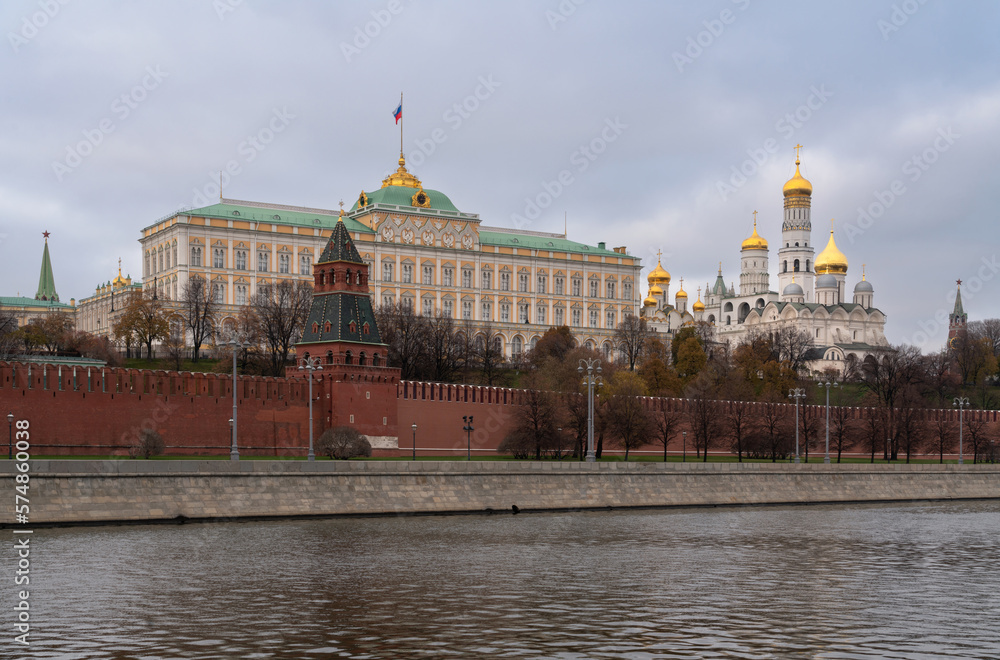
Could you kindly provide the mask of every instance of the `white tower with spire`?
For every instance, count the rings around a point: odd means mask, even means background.
[[[763,294],[769,292],[768,253],[768,242],[757,233],[757,211],[754,211],[754,226],[752,235],[741,243],[741,253],[740,296]]]
[[[812,184],[801,175],[799,169],[800,164],[799,151],[803,145],[796,145],[795,175],[783,186],[784,206],[781,245],[778,251],[779,290],[783,291],[793,280],[802,287],[805,294],[805,302],[812,302],[815,278],[814,261],[814,249],[811,243],[811,202]]]

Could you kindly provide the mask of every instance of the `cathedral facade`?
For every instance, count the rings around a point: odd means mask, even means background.
[[[720,263],[716,281],[705,285],[703,302],[700,286],[697,301],[688,308],[688,294],[683,289],[683,280],[672,305],[669,301],[670,274],[660,264],[648,275],[649,293],[643,303],[642,314],[654,331],[670,334],[687,324],[705,321],[714,327],[717,340],[736,346],[750,331],[768,332],[779,327],[788,327],[808,334],[812,342],[809,365],[813,373],[832,368],[843,371],[846,359],[860,360],[888,344],[884,334],[886,317],[874,304],[874,289],[863,271],[849,298],[847,292],[848,259],[837,247],[832,227],[824,249],[817,256],[812,238],[811,211],[812,184],[800,174],[800,160],[796,158],[796,173],[783,187],[784,206],[780,245],[777,251],[777,291],[771,289],[769,242],[758,233],[755,213],[753,233],[741,243],[739,287],[732,280],[727,287]]]

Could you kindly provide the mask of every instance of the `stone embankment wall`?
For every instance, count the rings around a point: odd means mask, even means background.
[[[122,461],[38,460],[31,463],[31,524],[66,524],[234,518],[331,515],[437,514],[487,511],[585,509],[799,503],[864,502],[951,499],[1000,498],[1000,465],[745,464],[526,462],[393,462],[183,461]],[[0,488],[13,493],[14,464],[0,464]],[[0,522],[12,523],[12,506]]]

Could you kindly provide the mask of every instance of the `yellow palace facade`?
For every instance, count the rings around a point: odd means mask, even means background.
[[[339,211],[368,267],[375,304],[404,303],[423,315],[444,315],[471,324],[474,333],[490,325],[501,338],[506,356],[515,359],[531,348],[549,326],[569,325],[580,344],[595,348],[613,360],[614,331],[626,314],[638,314],[640,260],[619,247],[608,249],[603,242],[595,246],[568,240],[565,235],[483,226],[478,215],[459,211],[444,193],[426,188],[407,168],[401,154],[397,169],[372,192],[361,191],[350,211]],[[222,199],[215,205],[174,213],[141,230],[143,282],[165,300],[177,301],[192,276],[206,280],[216,301],[221,304],[220,331],[225,332],[261,285],[287,279],[312,282],[312,263],[319,256],[340,214],[329,210]]]

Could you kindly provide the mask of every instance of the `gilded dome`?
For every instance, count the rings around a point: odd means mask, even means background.
[[[680,284],[680,288],[675,295],[675,300],[679,301],[688,299],[688,295],[683,289],[683,279],[681,279]]]
[[[663,289],[656,284],[652,284],[649,288],[649,296],[663,296]]]
[[[846,257],[838,248],[835,242],[833,234],[833,229],[831,229],[828,243],[824,250],[818,255],[815,261],[815,274],[820,275],[829,273],[840,274],[846,274],[848,267],[848,261]]]
[[[655,307],[658,302],[655,297],[651,294],[644,299],[643,303],[643,307]]]
[[[787,197],[795,195],[800,195],[811,196],[812,192],[812,185],[808,180],[801,176],[799,169],[800,162],[798,156],[795,162],[796,166],[796,170],[794,176],[786,182],[783,187],[783,195]]]
[[[671,280],[670,274],[662,266],[658,258],[658,263],[655,269],[647,276],[647,280],[650,285],[659,284],[669,284]]]
[[[700,286],[698,292],[698,297],[697,301],[693,304],[692,309],[695,312],[703,312],[705,309],[705,304],[701,301],[700,296]]]
[[[741,246],[741,250],[768,250],[768,242],[757,233],[756,220],[755,218],[753,232],[751,236],[743,241]]]

